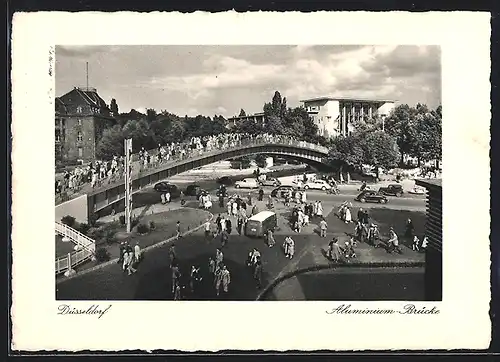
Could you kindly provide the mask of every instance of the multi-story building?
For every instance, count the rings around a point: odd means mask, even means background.
[[[76,88],[60,97],[56,97],[55,102],[55,135],[56,161],[71,160],[77,160],[90,161],[96,159],[96,147],[97,143],[101,137],[104,129],[114,124],[115,120],[107,104],[98,94],[96,88]]]
[[[239,123],[243,122],[247,120],[251,120],[255,122],[255,123],[259,123],[264,124],[265,122],[265,117],[263,112],[259,113],[257,113],[249,115],[241,116],[237,116],[229,118],[226,127],[230,129],[234,127]]]
[[[340,135],[346,136],[353,130],[352,126],[352,122],[359,120],[376,116],[386,117],[391,112],[395,105],[395,101],[391,100],[376,100],[347,98],[322,97],[318,98],[307,99],[301,101],[309,114],[318,126],[319,134],[326,137],[334,137]]]

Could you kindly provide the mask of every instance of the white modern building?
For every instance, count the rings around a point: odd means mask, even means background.
[[[376,116],[386,117],[395,108],[395,100],[389,100],[360,99],[352,98],[325,97],[307,99],[301,101],[309,114],[318,126],[319,134],[326,137],[335,137],[341,135],[347,136],[352,130],[352,122],[360,119],[369,118]]]

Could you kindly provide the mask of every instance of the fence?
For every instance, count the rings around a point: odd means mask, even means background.
[[[83,234],[65,224],[55,222],[55,228],[56,232],[70,239],[74,243],[80,247],[80,249],[71,253],[69,253],[65,256],[56,259],[55,264],[55,268],[56,274],[64,272],[92,258],[95,254],[95,241]]]

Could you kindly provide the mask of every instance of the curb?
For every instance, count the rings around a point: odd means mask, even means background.
[[[350,263],[340,263],[336,264],[332,263],[326,264],[319,264],[289,272],[282,276],[274,280],[261,291],[256,298],[256,301],[262,300],[264,297],[278,285],[287,279],[289,279],[297,275],[313,271],[342,268],[356,267],[357,268],[370,268],[377,267],[381,268],[383,267],[387,268],[394,267],[394,268],[401,267],[424,267],[426,262],[420,261],[406,261],[404,262],[368,262],[364,263],[360,262]]]
[[[91,268],[86,269],[71,276],[65,277],[56,281],[56,285],[72,279],[89,273],[103,268],[113,264],[117,264],[119,258],[115,258],[108,261],[97,265]],[[166,244],[174,240],[178,240],[176,236],[174,236],[169,238],[149,246],[141,250],[141,253],[144,253]],[[182,238],[183,237],[190,234],[198,230],[204,226],[205,222],[200,225],[196,226],[196,227],[181,234]],[[211,212],[209,212],[210,216],[208,221],[212,221],[214,216]]]

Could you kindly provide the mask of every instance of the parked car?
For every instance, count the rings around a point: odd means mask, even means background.
[[[407,192],[411,194],[421,195],[424,195],[426,193],[426,189],[422,187],[416,186],[411,190]]]
[[[303,184],[302,187],[305,190],[312,189],[325,191],[331,189],[332,187],[327,181],[319,179],[315,179],[317,180],[310,180]]]
[[[204,190],[199,185],[195,184],[191,184],[186,187],[184,194],[187,196],[199,196]]]
[[[263,186],[272,186],[277,187],[281,185],[281,183],[277,178],[273,177],[268,177],[264,180],[259,181],[260,185]]]
[[[154,185],[154,190],[158,192],[163,193],[169,192],[170,194],[171,199],[174,199],[180,197],[180,193],[181,193],[180,189],[175,185],[165,181],[163,181],[158,183]]]
[[[229,186],[233,184],[233,180],[229,177],[227,176],[223,176],[219,178],[215,181],[219,184],[226,185],[224,186]]]
[[[287,185],[283,185],[271,191],[271,196],[273,197],[277,197],[284,198],[286,194],[289,190],[292,192],[292,197],[295,197],[296,190],[298,190],[295,187]]]
[[[377,191],[369,190],[363,190],[355,199],[355,200],[363,203],[366,202],[382,203],[384,204],[388,202],[388,201],[387,197],[382,194],[375,192]]]
[[[251,189],[260,187],[256,179],[252,178],[246,178],[238,182],[237,180],[235,183],[235,188],[249,188]]]
[[[402,185],[398,184],[391,184],[386,187],[380,187],[379,189],[379,193],[383,195],[387,195],[399,197],[403,195],[404,191],[403,190]]]

